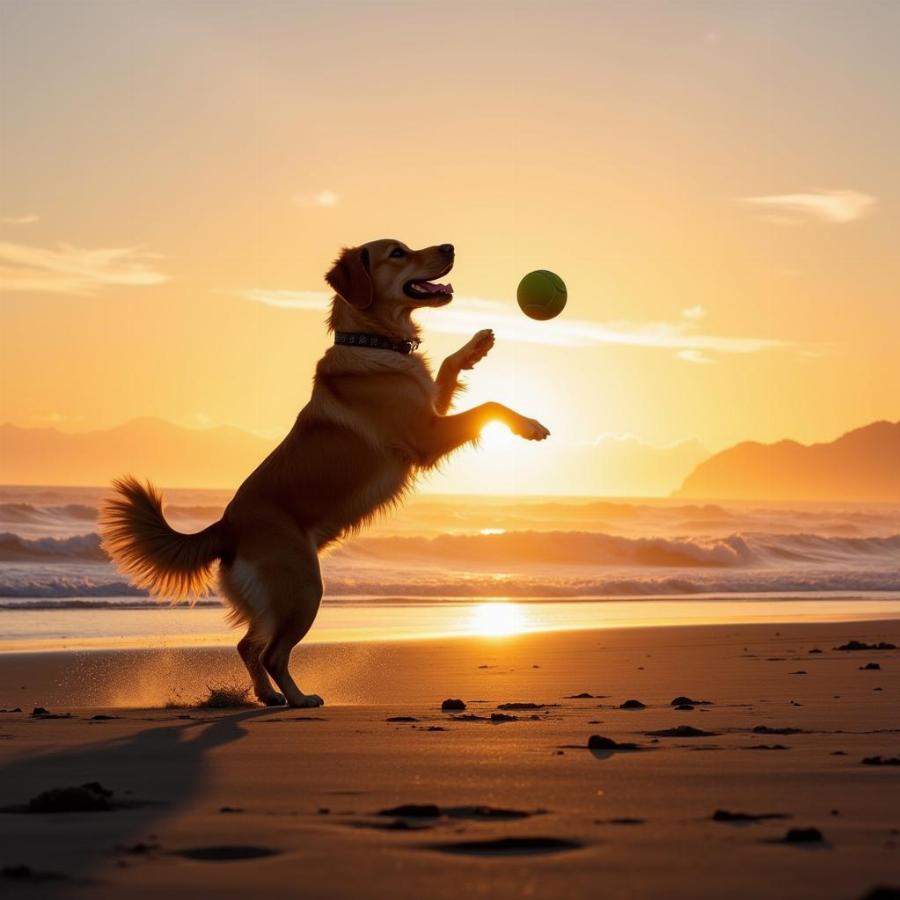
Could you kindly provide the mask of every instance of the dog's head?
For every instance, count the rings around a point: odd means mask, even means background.
[[[336,293],[338,304],[341,300],[354,310],[362,313],[366,319],[392,330],[408,321],[410,312],[416,308],[444,306],[452,300],[452,285],[437,282],[453,268],[455,248],[449,243],[413,251],[400,240],[382,239],[344,250],[326,276],[326,280]]]

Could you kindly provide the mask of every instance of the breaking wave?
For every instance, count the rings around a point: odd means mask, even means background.
[[[499,535],[444,535],[434,538],[375,538],[354,540],[322,560],[329,595],[350,596],[455,596],[582,597],[670,595],[717,592],[900,591],[900,536],[863,538],[827,538],[815,535],[737,534],[715,540],[647,538],[629,538],[584,532],[524,532]],[[144,596],[109,564],[94,533],[76,537],[27,539],[8,533],[0,535],[0,598],[128,598]]]
[[[393,559],[444,564],[460,563],[466,566],[526,564],[736,568],[788,562],[803,563],[866,561],[880,560],[900,566],[900,534],[884,537],[825,537],[813,534],[738,533],[719,538],[635,538],[591,532],[528,532],[480,535],[443,535],[433,538],[362,538],[343,547],[335,554],[348,559]]]
[[[409,537],[361,538],[344,545],[332,554],[332,559],[383,564],[388,562],[473,567],[500,565],[598,565],[609,566],[731,568],[793,563],[861,562],[867,564],[880,561],[900,568],[900,534],[884,537],[828,537],[812,534],[735,534],[713,539],[685,538],[634,538],[591,532],[544,532],[528,531],[499,534],[441,535],[433,538]],[[53,561],[106,562],[97,532],[64,538],[25,538],[10,531],[0,533],[0,562]]]
[[[100,539],[98,533],[93,533],[65,538],[46,537],[42,538],[24,538],[11,532],[2,532],[0,536],[0,562],[47,561],[55,560],[62,561],[108,561],[107,557],[100,547]]]
[[[670,576],[590,577],[575,579],[470,577],[369,579],[327,578],[325,603],[340,598],[368,598],[417,599],[497,597],[524,599],[570,599],[675,597],[690,595],[778,595],[842,593],[900,592],[900,574],[877,572],[811,572],[804,573],[757,573],[736,577],[674,577]],[[29,609],[129,609],[158,608],[161,604],[125,582],[113,579],[107,582],[93,578],[57,578],[36,576],[29,579],[0,584],[0,610]],[[197,606],[216,606],[221,602],[215,598],[197,601]]]

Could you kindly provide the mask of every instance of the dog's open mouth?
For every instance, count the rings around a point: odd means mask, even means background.
[[[405,294],[412,299],[422,302],[439,304],[451,302],[453,295],[453,289],[452,284],[445,284],[424,279],[413,279],[405,283],[403,289]],[[452,267],[452,264],[434,277],[439,278],[448,273]]]

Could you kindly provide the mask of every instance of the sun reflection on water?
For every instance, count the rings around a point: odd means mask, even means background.
[[[475,634],[491,637],[498,637],[518,634],[526,630],[526,617],[520,604],[502,601],[481,603],[474,607],[471,619],[471,629]]]

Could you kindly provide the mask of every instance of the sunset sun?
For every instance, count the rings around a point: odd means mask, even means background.
[[[496,421],[490,423],[483,428],[480,435],[480,445],[485,448],[491,450],[501,449],[510,447],[516,445],[516,438],[505,424]]]
[[[473,610],[471,620],[472,630],[477,634],[488,637],[501,637],[521,633],[525,627],[525,619],[519,605],[508,602],[490,602],[477,605]]]

